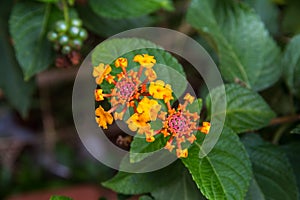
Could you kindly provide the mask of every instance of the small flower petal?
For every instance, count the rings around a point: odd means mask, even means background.
[[[126,58],[121,57],[119,58],[115,61],[115,66],[118,67],[127,67],[128,66],[128,62]]]

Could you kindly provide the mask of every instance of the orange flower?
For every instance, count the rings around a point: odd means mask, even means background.
[[[101,101],[104,100],[103,93],[102,95],[103,90],[101,89],[95,89],[94,93],[95,97],[96,102],[97,101]]]
[[[96,67],[94,67],[93,71],[93,75],[96,79],[96,83],[99,84],[101,84],[106,77],[111,71],[111,67],[109,65],[105,65],[102,63],[101,63]]]
[[[145,118],[149,121],[152,120],[152,121],[156,120],[157,116],[158,113],[161,107],[156,100],[153,100],[146,97],[143,97],[143,98],[139,103],[136,110],[137,110],[138,113],[143,113]]]
[[[147,77],[149,81],[154,81],[157,77],[157,76],[156,72],[152,69],[147,69],[145,72],[145,74]]]
[[[114,119],[117,120],[122,120],[124,115],[124,114],[122,111],[121,113],[115,112],[114,115]]]
[[[176,151],[178,159],[179,158],[186,158],[188,155],[188,150],[187,149],[181,150],[182,149],[177,149]]]
[[[149,94],[153,96],[154,98],[159,99],[164,99],[165,102],[168,102],[173,99],[171,86],[168,84],[166,84],[162,81],[160,80],[155,81],[157,82],[151,82],[149,88]]]
[[[170,151],[171,153],[172,151],[175,147],[176,146],[172,145],[172,143],[168,141],[165,146],[164,148]]]
[[[184,100],[185,100],[191,104],[192,104],[195,98],[195,97],[192,96],[188,93],[187,93],[184,98]]]
[[[203,133],[208,134],[210,129],[211,124],[208,122],[203,122],[202,127],[199,128],[199,130]]]
[[[113,120],[113,119],[112,115],[108,112],[105,111],[102,107],[103,106],[99,106],[95,111],[95,115],[96,115],[95,119],[98,124],[99,128],[100,126],[103,127],[105,129],[107,129],[107,124],[112,124]]]
[[[135,113],[125,122],[128,124],[128,128],[132,131],[136,131],[141,128],[148,126],[147,121],[148,123],[148,119],[147,115],[139,114],[140,113]]]
[[[128,63],[127,59],[122,57],[118,58],[115,62],[115,66],[118,67],[127,67]]]
[[[155,56],[150,56],[147,54],[143,54],[141,55],[136,55],[133,60],[135,62],[137,62],[142,66],[149,69],[150,68],[152,68],[156,62],[155,58],[153,57]]]

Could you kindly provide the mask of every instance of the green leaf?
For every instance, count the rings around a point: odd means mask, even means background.
[[[115,177],[110,180],[101,184],[119,193],[128,194],[136,194],[151,193],[155,200],[164,200],[166,199],[179,200],[202,199],[202,196],[194,183],[185,167],[184,167],[180,161],[177,161],[169,166],[160,170],[141,174],[142,173],[129,173],[119,172]]]
[[[60,1],[58,0],[35,0],[38,1],[45,3],[57,3]]]
[[[71,200],[73,199],[68,197],[62,196],[51,196],[50,200]]]
[[[299,196],[300,188],[300,156],[299,158],[300,152],[300,143],[298,142],[291,142],[291,143],[281,146],[282,150],[284,151],[288,158],[293,169],[295,175],[298,188],[298,194]]]
[[[243,199],[245,196],[249,186],[252,175],[251,170],[251,164],[247,153],[235,132],[234,132],[228,128],[224,127],[223,131],[216,145],[206,157],[200,158],[199,154],[202,150],[201,146],[198,139],[189,150],[189,155],[186,159],[182,159],[184,164],[189,170],[194,180],[204,196],[209,199]],[[209,133],[213,135],[213,132]]]
[[[291,132],[291,133],[296,134],[300,134],[300,124],[298,124]]]
[[[176,162],[167,167],[157,171],[144,173],[127,173],[120,171],[119,171],[117,175],[111,179],[107,181],[102,183],[102,185],[115,191],[119,193],[126,194],[138,194],[149,193],[153,191],[155,189],[159,187],[163,187],[166,184],[171,180],[178,176],[177,174],[182,167],[178,167],[180,163]],[[165,175],[168,174],[168,176]]]
[[[84,26],[85,26],[91,31],[101,36],[108,37],[121,32],[124,31],[135,28],[149,26],[153,24],[155,20],[153,17],[149,16],[141,16],[136,18],[126,19],[108,19],[96,14],[88,5],[84,5],[82,6],[78,6],[78,8],[77,9],[83,22]]]
[[[298,20],[300,16],[299,10],[300,8],[300,2],[297,0],[286,0],[286,4],[284,7],[282,21],[282,28],[284,33],[287,34],[291,35],[298,34],[300,33],[300,21]]]
[[[280,50],[265,28],[264,25],[253,10],[241,3],[233,1],[199,0],[192,0],[187,16],[187,21],[194,27],[209,38],[213,43],[219,57],[220,63],[220,69],[221,73],[226,80],[231,82],[242,81],[246,86],[255,90],[262,90],[274,84],[279,78],[281,74],[280,61]]]
[[[190,110],[188,111],[192,113],[195,112],[200,113],[200,112],[202,108],[202,103],[203,105],[202,100],[201,98],[197,98],[199,99],[195,99],[195,100],[192,104],[188,104],[186,108],[188,110]]]
[[[265,197],[258,184],[255,179],[252,179],[251,183],[246,196],[245,200],[265,200]]]
[[[3,51],[0,55],[0,86],[11,105],[19,111],[24,118],[27,114],[30,106],[33,91],[35,87],[34,80],[28,82],[24,82],[23,75],[19,65],[15,58],[14,52],[12,47],[10,44],[10,38],[9,34],[8,25],[9,12],[12,6],[12,1],[6,1],[0,8],[0,30],[1,28],[0,35],[0,49]]]
[[[257,135],[250,133],[243,138],[243,142],[245,145],[251,160],[254,174],[252,184],[253,184],[250,188],[247,195],[247,199],[257,200],[256,195],[261,197],[257,199],[291,200],[295,200],[298,199],[298,193],[295,178],[290,164],[287,158],[283,152],[277,147],[265,142]]]
[[[148,0],[146,1],[132,0],[113,1],[109,0],[90,0],[89,3],[94,12],[104,17],[118,19],[125,18],[129,18],[142,16],[156,11],[162,8],[168,10],[172,10],[173,8],[172,1],[168,0]]]
[[[256,130],[261,128],[267,125],[271,119],[275,117],[275,113],[271,109],[269,106],[259,94],[249,89],[243,87],[236,84],[225,84],[226,98],[226,118],[225,125],[229,127],[235,131],[235,132],[239,133],[251,130]],[[217,99],[222,103],[224,97],[220,97],[219,92],[220,88],[215,88],[210,94],[211,97]],[[208,95],[207,100],[207,109],[211,111],[211,105],[210,100]],[[215,117],[219,115],[225,113],[210,113],[211,117]]]
[[[53,53],[50,43],[45,36],[47,27],[47,21],[50,14],[50,5],[46,5],[38,3],[29,2],[23,3],[17,3],[14,7],[9,21],[10,25],[10,32],[12,36],[17,59],[23,71],[25,79],[26,80],[30,79],[34,75],[39,72],[45,69],[50,65],[53,60]]]
[[[279,9],[272,1],[268,0],[243,0],[252,7],[253,7],[264,23],[266,27],[272,35],[276,35],[278,32],[278,25]]]
[[[176,179],[172,180],[165,185],[164,187],[158,188],[151,192],[152,196],[157,200],[164,200],[168,199],[177,200],[204,200],[206,199],[200,192],[192,178],[187,169],[182,169],[178,174]]]
[[[299,50],[300,46],[300,35],[297,35],[290,41],[286,48],[284,52],[284,55],[282,61],[282,66],[284,69],[284,75],[286,83],[289,88],[290,91],[295,95],[300,98],[300,78],[299,80],[300,74],[300,54]]]
[[[140,197],[139,196],[139,200],[152,200],[154,199],[149,196],[145,195],[144,195]]]
[[[159,46],[149,41],[143,39],[133,38],[114,38],[116,39],[107,40],[98,45],[94,50],[91,57],[93,66],[97,66],[99,63],[112,64],[117,58],[122,56],[128,58],[128,65],[127,70],[133,69],[138,67],[138,64],[133,62],[133,59],[136,54],[146,54],[153,55],[155,58],[157,63],[153,68],[157,75],[157,80],[163,80],[165,83],[170,84],[174,93],[174,97],[178,98],[182,95],[186,88],[187,82],[183,68],[176,58],[166,51]],[[106,84],[102,84],[101,86],[105,92],[110,91],[110,87]],[[112,74],[115,74],[121,70],[114,67],[112,67]]]
[[[136,135],[133,139],[130,150],[130,162],[133,163],[138,162],[142,160],[150,155],[154,152],[163,148],[165,145],[167,141],[162,134],[158,134],[160,135],[155,136],[155,141],[151,143],[149,143],[145,141],[145,137],[141,137],[140,135]]]

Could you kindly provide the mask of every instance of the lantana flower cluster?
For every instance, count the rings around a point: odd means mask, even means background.
[[[94,93],[95,97],[95,101],[100,102],[106,99],[111,103],[111,108],[107,111],[100,105],[95,110],[95,119],[100,128],[106,129],[112,124],[114,120],[123,120],[127,123],[129,130],[137,132],[137,134],[145,135],[146,141],[150,143],[155,141],[155,135],[162,134],[167,141],[164,148],[172,152],[174,149],[178,158],[184,158],[188,156],[188,150],[185,144],[192,144],[196,139],[196,134],[198,130],[207,135],[210,128],[210,122],[203,122],[201,126],[199,124],[200,115],[196,112],[191,112],[187,109],[188,105],[193,104],[196,98],[188,93],[184,95],[184,102],[175,108],[172,107],[171,102],[174,99],[172,87],[162,80],[157,80],[157,75],[153,68],[156,64],[156,60],[153,56],[146,54],[136,55],[132,58],[134,62],[139,63],[139,68],[135,70],[135,68],[128,70],[128,62],[127,58],[121,57],[115,60],[114,67],[121,68],[120,73],[112,76],[112,67],[107,64],[101,63],[93,68],[93,75],[97,85],[100,85],[105,81],[113,86],[109,93],[104,93],[103,89],[99,88],[95,89]],[[151,122],[161,121],[161,127],[159,128],[152,126]],[[124,117],[127,111],[132,114],[128,117]]]

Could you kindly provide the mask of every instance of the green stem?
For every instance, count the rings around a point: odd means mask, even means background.
[[[64,18],[66,23],[69,24],[69,15],[68,8],[68,4],[66,0],[62,0],[63,8]]]
[[[274,144],[278,144],[279,141],[282,136],[287,128],[291,125],[289,124],[285,124],[281,126],[274,135],[272,142]]]

